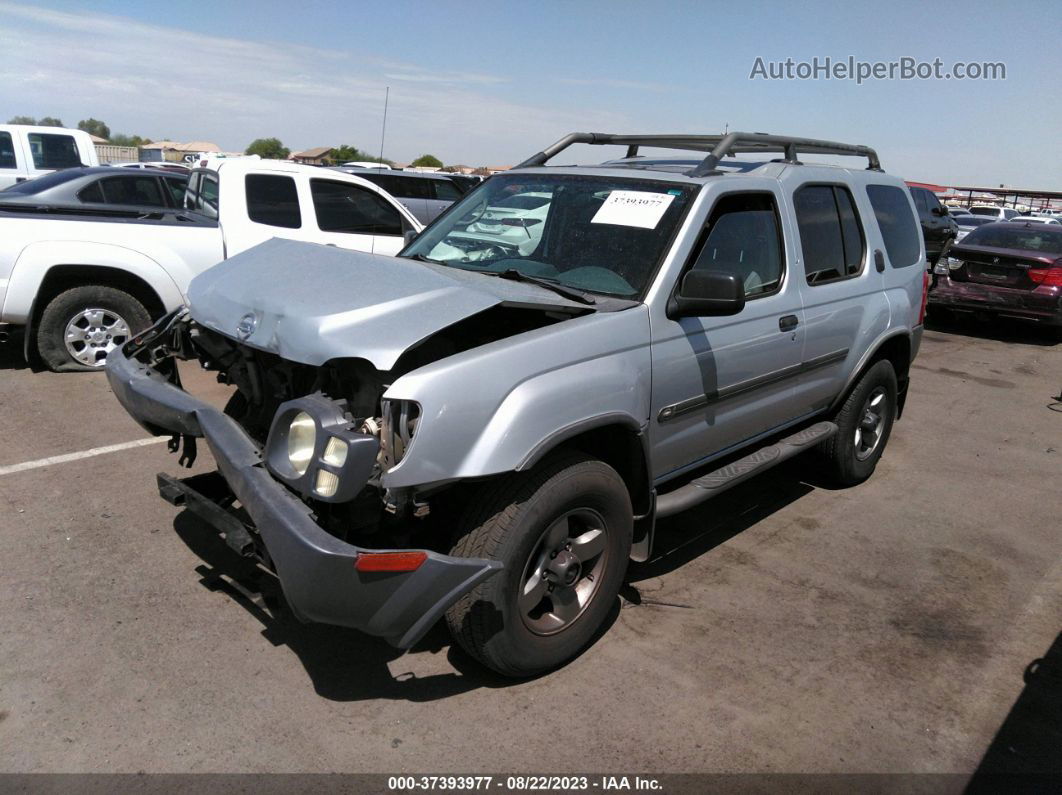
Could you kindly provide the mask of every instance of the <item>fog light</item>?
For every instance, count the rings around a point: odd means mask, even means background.
[[[347,444],[338,438],[332,437],[327,444],[323,456],[324,463],[340,468],[344,465],[347,457]]]
[[[339,479],[337,475],[325,470],[319,470],[317,474],[315,486],[315,491],[319,496],[326,497],[331,497],[335,495],[337,491],[339,483]]]
[[[299,476],[305,474],[315,449],[316,426],[312,417],[307,412],[299,412],[293,419],[289,427],[287,443],[289,461],[292,467]]]

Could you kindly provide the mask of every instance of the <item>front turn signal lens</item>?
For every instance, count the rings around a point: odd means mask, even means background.
[[[355,562],[355,569],[360,572],[409,572],[417,570],[427,559],[427,553],[423,551],[402,551],[398,552],[360,553]]]

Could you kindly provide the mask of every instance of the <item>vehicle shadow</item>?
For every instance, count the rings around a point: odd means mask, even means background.
[[[636,583],[665,575],[703,555],[818,488],[832,488],[823,480],[815,467],[809,465],[808,456],[801,455],[779,465],[686,512],[658,522],[655,533],[652,557],[646,563],[632,563],[628,571],[627,584],[622,594],[630,603],[639,604],[641,600]]]
[[[1031,662],[1023,671],[1024,687],[968,783],[966,793],[1013,791],[1057,791],[1062,777],[1062,651],[1062,632],[1043,656]]]
[[[450,641],[449,633],[441,621],[408,652],[437,654],[444,653],[454,672],[424,676],[411,673],[392,674],[389,664],[406,654],[383,640],[351,629],[329,625],[300,622],[286,605],[279,583],[272,575],[230,549],[212,528],[188,511],[183,511],[174,518],[174,528],[181,539],[204,563],[195,569],[204,588],[224,593],[263,624],[262,636],[275,646],[286,646],[300,659],[318,695],[333,701],[354,701],[370,699],[398,699],[416,702],[428,702],[449,697],[480,688],[503,688],[529,681],[504,677],[488,670]],[[619,599],[587,648],[591,648],[619,616]]]
[[[26,359],[23,354],[23,338],[21,332],[13,332],[9,338],[0,344],[0,370],[24,370],[29,369],[36,371]]]
[[[981,339],[1049,347],[1062,343],[1062,335],[1056,329],[1039,325],[1033,322],[1024,322],[1017,319],[1001,317],[983,321],[965,314],[934,313],[931,307],[926,317],[925,328],[930,331],[959,335]],[[929,339],[924,337],[923,342]]]

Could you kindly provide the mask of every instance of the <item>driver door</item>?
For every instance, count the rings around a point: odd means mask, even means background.
[[[689,269],[713,269],[736,273],[745,284],[746,304],[740,313],[727,317],[688,317],[658,320],[654,317],[652,348],[653,379],[650,424],[653,452],[653,478],[660,483],[746,442],[788,424],[801,414],[793,399],[793,376],[799,372],[804,336],[802,303],[796,281],[787,274],[786,240],[792,237],[779,210],[783,199],[774,189],[723,194],[717,200],[677,284]]]

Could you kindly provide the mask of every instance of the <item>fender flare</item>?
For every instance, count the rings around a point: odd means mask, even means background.
[[[855,382],[862,374],[866,367],[877,355],[885,344],[894,339],[906,337],[913,350],[913,344],[911,340],[912,332],[906,328],[887,330],[881,335],[869,346],[850,373],[842,389],[830,404],[829,411],[833,411],[844,401]]]

